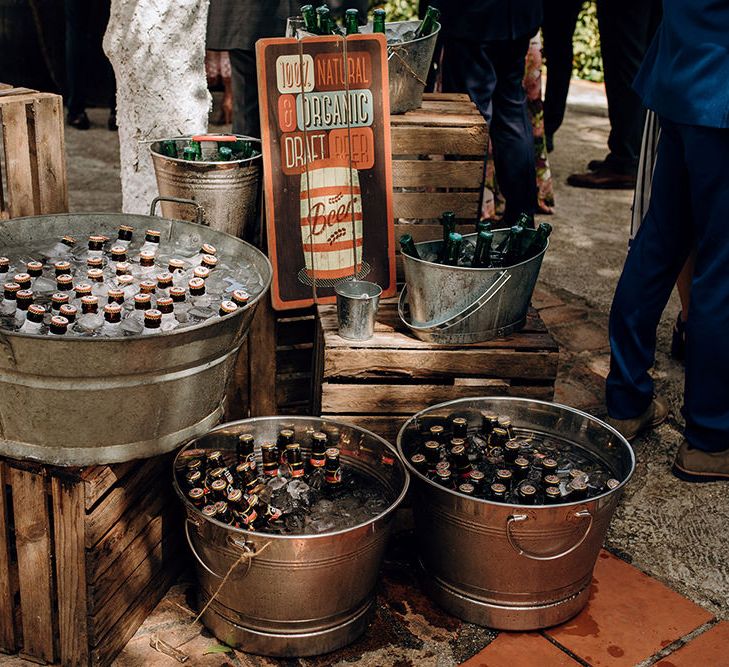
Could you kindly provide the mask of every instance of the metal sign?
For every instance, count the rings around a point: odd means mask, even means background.
[[[332,36],[259,40],[256,46],[263,148],[265,196],[269,254],[274,268],[272,295],[274,308],[281,310],[335,301],[334,284],[354,277],[378,283],[387,297],[396,293],[387,59],[384,35],[362,35]]]

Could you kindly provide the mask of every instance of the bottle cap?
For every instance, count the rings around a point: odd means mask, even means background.
[[[151,294],[155,293],[157,286],[155,282],[150,280],[140,281],[139,287],[142,294]]]
[[[122,310],[121,306],[117,303],[111,303],[104,306],[104,316],[107,322],[113,323],[121,321],[121,314]]]
[[[88,246],[90,250],[101,250],[103,247],[103,245],[107,239],[107,237],[100,235],[90,235],[88,241]]]
[[[69,235],[65,235],[61,238],[61,242],[66,245],[70,247],[74,246],[75,245],[77,241],[76,241],[75,237]]]
[[[167,288],[172,286],[173,282],[173,277],[171,273],[167,272],[163,272],[157,275],[157,283],[158,287],[163,288]]]
[[[206,254],[202,256],[202,262],[201,266],[209,269],[213,269],[217,266],[218,262],[218,258],[212,255]]]
[[[61,305],[69,302],[70,298],[67,293],[54,293],[51,298],[52,303],[55,309],[59,309]]]
[[[241,307],[247,304],[250,298],[247,292],[240,290],[235,290],[232,294],[232,299],[234,303]]]
[[[134,284],[134,277],[130,275],[124,274],[126,275],[121,275],[117,277],[117,282],[121,287],[125,287]]]
[[[170,296],[175,303],[185,302],[186,290],[182,287],[172,287],[169,291]]]
[[[82,297],[86,295],[90,295],[92,291],[92,286],[87,283],[79,283],[74,286],[74,290],[77,297]]]
[[[56,276],[59,276],[65,274],[69,274],[71,270],[71,266],[70,262],[66,261],[57,261],[54,265]]]
[[[151,229],[147,229],[145,236],[145,241],[153,243],[159,243],[161,236],[161,232],[157,230]]]
[[[132,238],[134,228],[130,226],[126,225],[120,225],[118,231],[118,240],[130,241]]]
[[[198,277],[196,277],[189,280],[188,285],[191,295],[199,295],[204,294],[205,290],[205,283],[203,279]]]
[[[210,269],[203,266],[199,266],[194,269],[193,273],[196,278],[200,278],[204,280],[208,278],[210,274]]]
[[[204,516],[209,518],[213,518],[218,514],[218,509],[216,505],[207,505],[202,508],[202,512]]]
[[[173,299],[169,297],[159,297],[156,302],[156,308],[163,314],[168,314],[173,313],[174,305]]]
[[[469,495],[473,495],[475,491],[474,485],[470,483],[463,483],[458,486],[458,491],[464,494]]]
[[[147,310],[147,308],[151,303],[151,294],[139,293],[134,296],[135,309],[140,310]]]
[[[184,271],[185,264],[181,259],[171,258],[168,262],[168,270],[171,274],[176,270]]]
[[[613,490],[617,488],[620,484],[619,480],[612,478],[607,480],[606,485],[606,486],[609,490]]]
[[[111,249],[112,260],[119,262],[126,258],[126,254],[127,252],[126,247],[122,246],[113,246]]]
[[[6,299],[12,299],[16,298],[18,291],[20,291],[20,285],[11,281],[10,283],[5,283],[3,287],[4,291],[4,295]]]
[[[87,260],[87,268],[101,268],[103,265],[103,259],[100,257],[89,257]]]
[[[150,309],[145,311],[144,318],[144,323],[145,327],[150,328],[159,328],[161,320],[162,314],[159,310],[154,309]]]
[[[548,475],[544,477],[544,483],[550,486],[559,486],[560,482],[560,480],[558,476],[554,475]]]
[[[225,300],[220,305],[219,315],[224,316],[233,313],[239,308],[233,301]]]
[[[23,310],[27,309],[31,305],[33,301],[33,294],[31,290],[21,289],[16,292],[17,307]]]
[[[125,262],[118,262],[116,265],[116,272],[117,276],[123,276],[130,273],[131,268],[129,262],[123,261]]]
[[[18,283],[22,287],[20,288],[25,288],[30,286],[31,282],[31,277],[28,273],[22,272],[24,273],[19,273],[14,276],[14,282]]]
[[[77,313],[77,309],[75,306],[68,304],[63,304],[59,310],[59,314],[69,320],[69,322],[73,322],[75,320]]]
[[[501,483],[493,483],[490,488],[493,493],[498,495],[502,495],[506,493],[507,489],[505,485]]]
[[[531,498],[535,497],[536,493],[536,488],[531,484],[523,484],[520,488],[520,492],[522,496],[527,498]]]
[[[28,274],[32,277],[37,277],[42,275],[43,267],[43,263],[36,261],[29,261],[26,265],[26,269]]]
[[[207,243],[203,243],[200,250],[201,254],[211,255],[213,256],[217,255],[217,249],[212,245]]]
[[[140,265],[144,267],[149,267],[154,266],[156,256],[154,252],[149,250],[145,250],[140,252]]]
[[[110,303],[115,302],[121,304],[124,300],[124,292],[122,289],[114,288],[110,288],[107,293],[108,302]]]
[[[81,298],[82,309],[86,309],[95,307],[98,308],[98,297],[91,295],[86,295]]]
[[[555,500],[561,497],[561,493],[559,487],[555,486],[550,486],[546,488],[544,492],[546,497],[551,500]]]
[[[69,322],[68,318],[58,315],[52,317],[50,321],[50,331],[55,334],[61,334],[66,333]]]
[[[103,282],[104,277],[102,269],[92,268],[87,271],[87,275],[89,279],[93,282]]]

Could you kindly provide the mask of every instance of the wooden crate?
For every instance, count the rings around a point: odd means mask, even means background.
[[[2,128],[2,149],[0,153],[0,219],[68,211],[68,197],[66,173],[63,110],[62,98],[58,95],[0,84],[0,124]]]
[[[396,301],[388,300],[380,304],[374,338],[364,342],[348,341],[338,336],[336,306],[322,306],[318,308],[319,329],[316,352],[319,408],[322,416],[346,421],[369,429],[393,442],[399,429],[407,418],[421,409],[444,401],[472,396],[516,396],[552,400],[559,354],[558,346],[535,311],[531,308],[525,329],[510,336],[478,344],[459,346],[432,345],[414,338],[399,320]]]
[[[142,461],[108,466],[64,469],[1,458],[0,464],[0,650],[39,662],[56,663],[66,666],[109,665],[173,583],[184,563],[181,524],[182,513],[171,486],[171,459],[170,455]]]

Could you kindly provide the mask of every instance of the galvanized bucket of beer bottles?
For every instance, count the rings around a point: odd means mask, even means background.
[[[439,264],[401,253],[406,283],[400,295],[399,310],[401,320],[420,340],[440,344],[464,344],[481,342],[513,333],[524,326],[530,302],[549,243],[534,256],[513,266],[501,268],[477,268]],[[416,243],[420,256],[432,255],[442,246],[442,240]],[[495,230],[493,243],[498,244],[508,235],[510,230]],[[474,235],[464,235],[464,240],[475,239]]]
[[[150,149],[160,196],[190,199],[200,204],[203,209],[203,224],[240,238],[244,238],[248,230],[254,227],[260,196],[262,165],[260,139],[239,135],[206,134],[197,136],[182,136],[156,141],[151,144]],[[190,208],[167,201],[162,203],[162,213],[167,218],[196,221]],[[194,146],[198,155],[188,154],[184,151]],[[232,155],[224,151],[232,146]],[[242,145],[246,150],[237,150]]]
[[[614,429],[592,416],[569,407],[536,400],[500,397],[458,399],[423,410],[408,420],[398,434],[397,449],[411,474],[418,555],[429,595],[448,612],[469,622],[504,630],[533,630],[560,624],[577,614],[589,600],[593,569],[621,495],[635,468],[635,458],[629,443]],[[411,459],[429,425],[446,423],[455,416],[466,418],[469,437],[480,428],[484,412],[510,416],[516,438],[546,437],[585,451],[605,468],[618,484],[585,499],[546,505],[517,505],[467,495],[440,485],[414,468]]]
[[[222,641],[250,653],[279,657],[299,657],[328,653],[354,641],[366,630],[374,610],[374,591],[385,547],[394,522],[395,512],[405,497],[410,478],[392,445],[373,433],[349,424],[312,417],[255,417],[223,425],[184,447],[177,456],[175,467],[184,468],[186,458],[210,451],[235,449],[238,436],[244,433],[254,435],[256,463],[262,466],[261,443],[275,442],[281,428],[292,429],[307,457],[312,432],[323,431],[340,450],[343,466],[379,482],[387,491],[388,503],[386,509],[373,518],[349,528],[314,534],[276,534],[251,531],[228,525],[206,515],[192,504],[175,479],[175,489],[185,506],[188,543],[195,559],[200,605],[208,605],[201,617],[204,624]]]

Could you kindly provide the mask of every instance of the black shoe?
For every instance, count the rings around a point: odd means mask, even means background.
[[[116,111],[111,109],[108,119],[107,126],[109,131],[117,131],[118,127],[116,117]]]
[[[606,160],[600,160],[596,159],[590,161],[587,166],[588,171],[598,171],[602,169],[606,164]]]
[[[552,134],[545,134],[545,145],[547,153],[551,153],[554,149],[554,135]]]
[[[682,314],[679,313],[673,329],[670,354],[672,358],[683,362],[685,360],[686,350],[686,323],[682,318]]]
[[[79,113],[72,116],[71,114],[68,115],[67,120],[68,124],[73,127],[80,130],[86,130],[90,128],[90,122],[88,117],[85,111]]]
[[[606,167],[597,170],[568,176],[567,181],[568,185],[575,187],[594,189],[634,189],[636,184],[637,175],[618,172]]]

